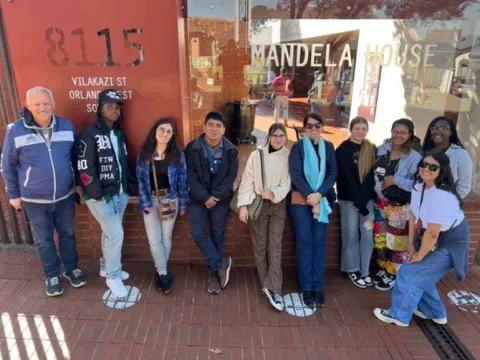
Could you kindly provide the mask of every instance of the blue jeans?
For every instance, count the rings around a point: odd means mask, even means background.
[[[107,203],[105,200],[99,201],[92,199],[86,201],[87,206],[92,214],[98,222],[102,230],[101,241],[102,251],[105,264],[105,271],[108,279],[114,279],[119,278],[122,270],[121,257],[121,253],[124,237],[123,224],[122,226],[123,216],[127,206],[129,197],[125,192],[119,195],[113,196],[110,202]]]
[[[177,211],[174,218],[166,220],[161,219],[158,212],[158,199],[153,197],[153,210],[148,214],[144,214],[144,221],[151,252],[157,271],[159,275],[168,275],[167,267],[172,245],[172,236],[177,215],[179,211],[178,204],[178,199],[176,199]]]
[[[446,309],[440,297],[436,288],[436,283],[442,279],[447,273],[453,269],[453,263],[452,258],[449,252],[446,248],[440,248],[437,250],[429,253],[420,263],[408,264],[402,265],[397,276],[395,286],[392,295],[392,304],[389,313],[395,318],[404,323],[409,323],[413,315],[413,311],[417,309],[424,313],[428,318],[446,318],[447,314]]]
[[[68,198],[52,204],[41,204],[28,202],[24,202],[23,205],[29,220],[34,235],[36,247],[37,247],[44,270],[46,278],[60,276],[60,267],[63,261],[65,271],[71,271],[78,268],[78,254],[76,248],[76,240],[74,230],[75,206],[75,197],[72,195]],[[55,229],[58,234],[60,259],[54,242],[54,235]]]
[[[219,204],[208,210],[204,204],[192,203],[189,209],[189,222],[192,236],[207,262],[209,274],[214,275],[223,265],[223,250],[225,238],[226,226],[228,221],[229,209],[229,204]],[[210,227],[210,237],[206,231],[206,226],[209,221]]]
[[[318,291],[323,292],[324,288],[324,281],[326,257],[326,246],[327,224],[318,222],[313,216],[312,211],[310,206],[296,206],[289,204],[290,215],[294,225],[296,240],[297,258],[300,286],[303,291]]]

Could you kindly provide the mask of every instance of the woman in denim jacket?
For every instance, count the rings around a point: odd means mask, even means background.
[[[140,208],[144,215],[144,220],[151,251],[157,271],[154,275],[157,291],[164,291],[166,295],[173,289],[175,277],[166,269],[172,245],[172,235],[177,215],[181,216],[186,213],[188,205],[188,188],[186,159],[177,139],[175,124],[172,119],[160,119],[152,127],[140,152],[137,161],[136,171],[139,188],[139,202]]]
[[[414,125],[412,121],[407,119],[399,119],[392,124],[391,138],[386,140],[383,145],[379,147],[376,160],[369,175],[369,179],[365,181],[362,187],[362,196],[353,204],[362,214],[369,214],[366,205],[371,196],[373,189],[376,199],[375,205],[374,238],[375,248],[377,252],[377,262],[380,269],[373,278],[376,289],[383,291],[388,291],[394,287],[399,266],[407,261],[409,249],[408,238],[408,223],[411,193],[421,157],[420,152],[420,140],[414,134]]]

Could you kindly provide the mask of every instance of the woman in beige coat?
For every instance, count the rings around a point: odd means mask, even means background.
[[[280,311],[284,308],[283,299],[281,295],[282,281],[282,273],[281,262],[283,233],[286,217],[286,203],[285,199],[291,188],[291,182],[288,167],[289,150],[285,146],[287,140],[286,129],[282,123],[274,123],[268,131],[269,140],[266,146],[252,153],[249,158],[243,174],[238,194],[238,206],[240,210],[239,219],[245,223],[250,223],[250,230],[253,246],[255,259],[263,291],[274,308]],[[259,218],[254,221],[248,218],[247,206],[252,204],[257,194],[263,196],[263,204]],[[264,184],[262,184],[261,164],[260,155],[264,160]]]

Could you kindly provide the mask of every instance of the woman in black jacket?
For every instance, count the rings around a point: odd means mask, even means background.
[[[366,205],[369,214],[362,214],[352,205],[359,195],[361,187],[375,160],[376,154],[376,148],[366,137],[369,128],[367,120],[362,117],[355,117],[350,123],[350,129],[351,135],[349,139],[344,141],[336,150],[336,156],[338,168],[337,187],[337,193],[340,211],[342,243],[341,264],[341,271],[346,272],[353,283],[360,288],[374,285],[369,273],[369,267],[374,246],[373,235],[374,210],[373,195]]]

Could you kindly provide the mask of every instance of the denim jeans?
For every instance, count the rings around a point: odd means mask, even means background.
[[[447,318],[446,309],[440,297],[436,288],[436,283],[442,279],[453,267],[453,262],[449,251],[445,248],[440,248],[437,250],[429,253],[421,262],[412,264],[405,264],[400,268],[392,295],[392,304],[389,313],[395,318],[404,323],[409,323],[413,315],[413,311],[417,309],[424,313],[428,318]]]
[[[36,246],[39,253],[46,277],[54,277],[60,275],[60,267],[63,261],[65,271],[71,271],[78,268],[78,256],[76,248],[76,240],[74,230],[75,206],[75,197],[72,195],[67,198],[58,202],[50,204],[43,204],[27,202],[22,203],[28,217],[34,236]],[[57,254],[57,250],[54,241],[54,235],[55,229],[58,234],[60,258]]]
[[[172,236],[177,215],[178,215],[178,199],[176,200],[177,212],[173,218],[168,220],[162,220],[159,215],[158,210],[158,201],[155,197],[153,200],[153,210],[148,214],[144,214],[144,221],[151,252],[157,271],[159,275],[167,275],[167,267],[172,245]]]
[[[367,208],[370,213],[366,216],[361,215],[353,206],[353,202],[347,201],[339,200],[341,227],[342,248],[341,257],[341,271],[346,272],[354,272],[361,271],[361,276],[365,277],[369,275],[369,268],[374,246],[373,232],[374,210],[373,201],[367,202]]]
[[[223,250],[225,238],[225,233],[229,212],[229,204],[219,204],[208,210],[205,205],[197,203],[192,203],[189,208],[189,222],[192,236],[207,262],[209,274],[214,275],[223,265]],[[210,237],[206,231],[206,226],[209,221],[210,227]]]
[[[112,197],[111,201],[107,203],[105,200],[99,201],[92,199],[86,201],[88,208],[100,225],[102,230],[101,241],[102,251],[105,264],[105,271],[108,279],[115,279],[119,277],[122,269],[121,258],[121,252],[124,238],[123,223],[123,216],[127,206],[129,197],[125,192]]]
[[[296,238],[297,260],[300,286],[303,291],[318,291],[323,292],[324,288],[324,281],[326,257],[326,248],[327,224],[318,222],[313,216],[312,211],[310,206],[296,206],[289,204],[289,210],[294,226]]]

